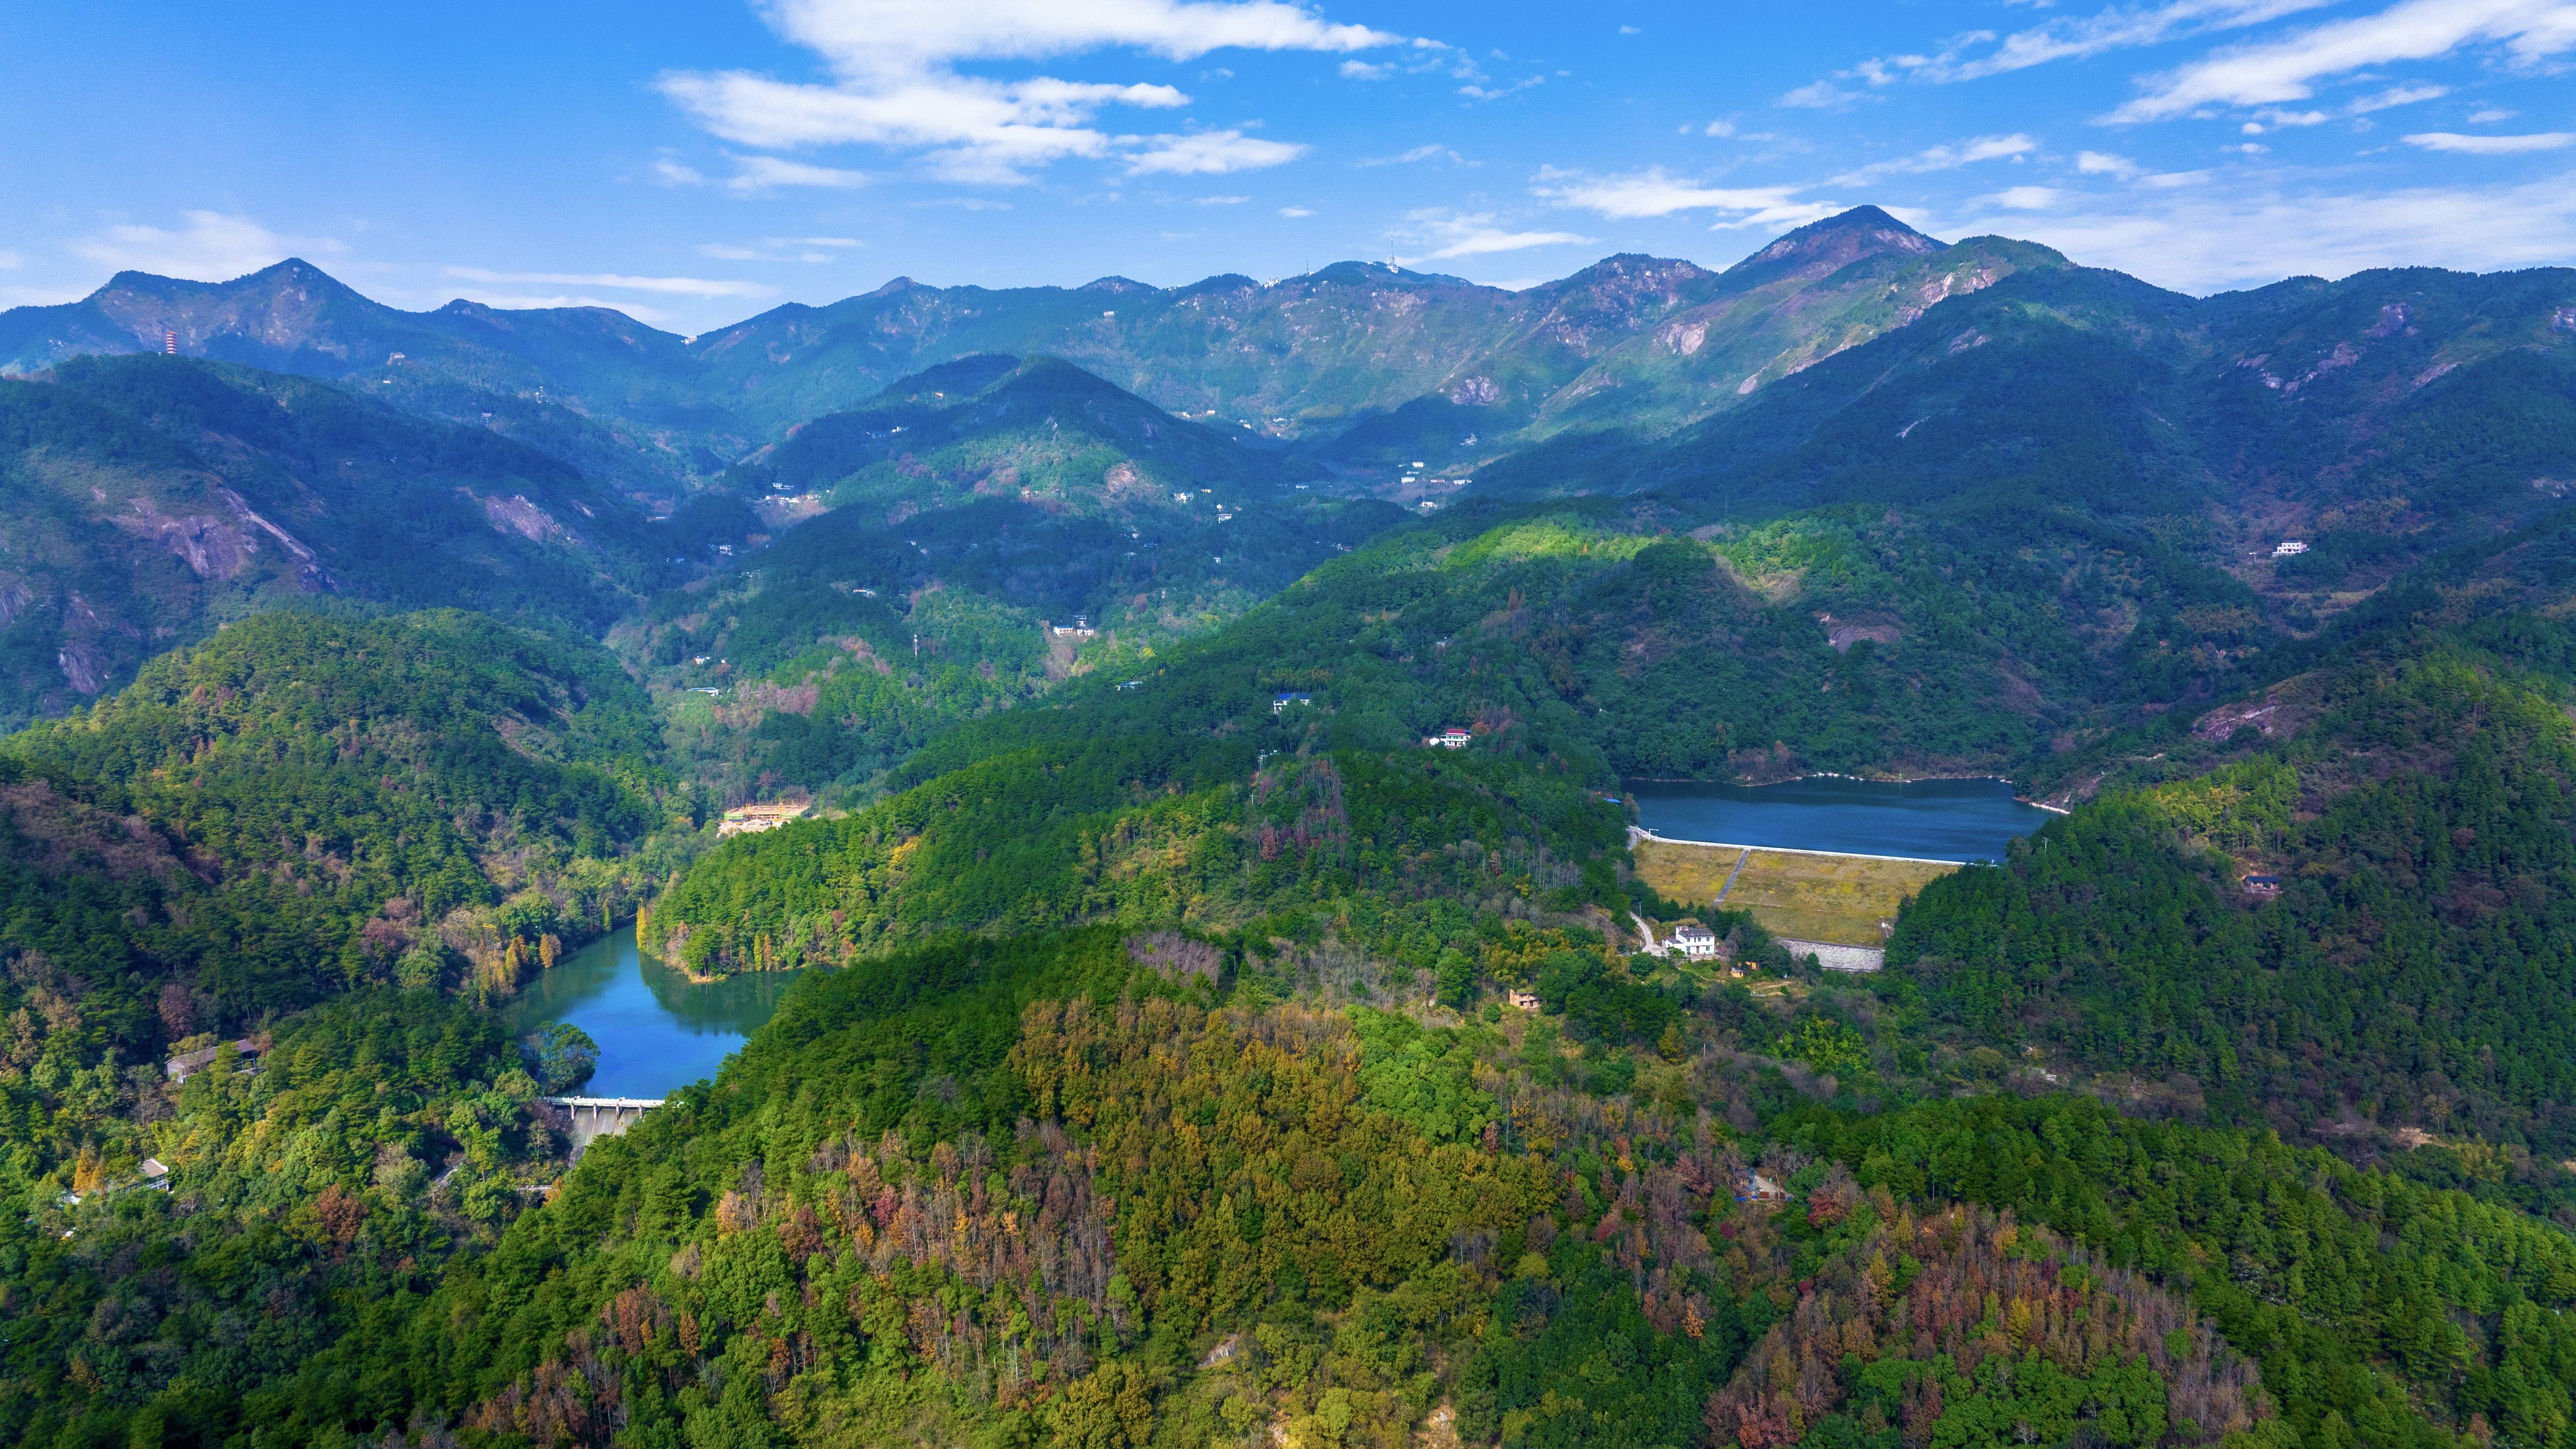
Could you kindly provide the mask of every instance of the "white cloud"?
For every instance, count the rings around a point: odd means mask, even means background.
[[[1195,204],[1203,206],[1228,206],[1244,204],[1250,200],[1249,196],[1237,195],[1220,195],[1196,198]]]
[[[1716,120],[1708,123],[1703,129],[1702,135],[1719,138],[1733,137],[1736,133],[1736,127],[1733,122],[1725,120]]]
[[[2053,188],[2032,185],[2012,187],[1977,199],[1978,203],[2018,211],[2039,211],[2051,209],[2063,193]]]
[[[1429,143],[1389,156],[1363,158],[1354,164],[1363,167],[1375,167],[1408,164],[1429,160],[1444,159],[1455,165],[1471,165],[1457,150],[1437,143]]]
[[[1128,174],[1212,175],[1267,168],[1295,159],[1310,149],[1306,146],[1245,136],[1240,130],[1229,129],[1224,131],[1146,137],[1144,149],[1130,153]]]
[[[1618,33],[1622,35],[1635,35],[1641,33],[1638,27],[1624,24],[1618,27]]]
[[[2280,38],[2233,47],[2151,79],[2147,93],[2113,110],[2102,119],[2114,124],[2167,119],[2206,106],[2262,106],[2309,100],[2318,84],[2328,78],[2398,62],[2436,59],[2473,44],[2502,45],[2514,61],[2529,63],[2576,47],[2576,6],[2558,0],[2404,0],[2376,13],[2314,26]]]
[[[329,237],[291,237],[272,232],[248,217],[209,210],[184,211],[185,229],[176,231],[143,225],[112,225],[99,234],[73,242],[70,250],[86,260],[116,270],[131,270],[202,281],[228,281],[298,254],[327,255],[346,252],[344,243]]]
[[[1397,73],[1397,67],[1391,64],[1366,62],[1354,59],[1342,62],[1338,69],[1340,75],[1348,79],[1374,81],[1386,79]]]
[[[1278,213],[1281,217],[1294,219],[1308,217],[1314,214],[1311,209],[1301,206],[1291,206],[1280,208]]]
[[[1603,176],[1543,167],[1532,193],[1563,206],[1589,210],[1614,221],[1666,216],[1694,210],[1712,210],[1732,214],[1726,225],[1796,224],[1817,219],[1835,210],[1830,204],[1796,200],[1796,187],[1722,188],[1705,186],[1654,167],[1640,172]]]
[[[0,250],[0,271],[15,270],[23,266],[23,257],[14,251]]]
[[[826,167],[764,155],[727,155],[735,167],[734,175],[718,180],[695,168],[666,158],[657,161],[654,169],[662,184],[670,186],[720,186],[739,195],[763,194],[782,187],[802,186],[830,189],[849,189],[867,185],[872,178],[860,171]]]
[[[2479,155],[2497,155],[2561,149],[2576,144],[2576,132],[2554,132],[2517,135],[2483,135],[2437,132],[2406,135],[2403,140],[2409,144],[2433,151]]]
[[[2450,87],[2436,84],[2416,84],[2393,87],[2386,91],[2352,101],[2344,107],[2344,116],[2355,116],[2440,98],[2450,93]]]
[[[761,283],[684,277],[662,277],[601,273],[498,272],[479,268],[450,266],[443,269],[446,275],[457,279],[490,284],[590,287],[704,298],[736,297],[755,298],[772,295],[777,289]]]
[[[2514,118],[2519,113],[2514,110],[2490,106],[2470,113],[2466,119],[2473,124],[2491,124]]]
[[[479,291],[465,299],[501,310],[533,310],[579,308],[593,308],[614,311],[646,323],[658,323],[670,320],[671,314],[663,310],[622,300],[610,300],[586,295],[568,294],[557,295],[498,293]]]
[[[833,261],[837,251],[866,247],[865,241],[853,238],[819,237],[767,237],[758,248],[722,243],[706,243],[696,248],[701,255],[717,260],[822,263]]]
[[[1518,251],[1538,247],[1592,243],[1593,238],[1565,231],[1508,231],[1496,225],[1496,217],[1491,213],[1457,214],[1425,209],[1408,215],[1409,226],[1395,233],[1400,245],[1426,248],[1420,255],[1396,258],[1400,265],[1412,266],[1423,262]]]
[[[736,157],[738,173],[724,183],[728,189],[741,193],[761,192],[784,186],[848,189],[865,185],[869,178],[860,171],[826,167],[762,155]]]
[[[1938,57],[1890,57],[1878,63],[1894,71],[1917,71],[1934,81],[1969,80],[2062,60],[2081,59],[2113,51],[2159,44],[2196,34],[2252,26],[2325,5],[2334,0],[2175,0],[2167,4],[2130,8],[2114,6],[2087,17],[2054,17],[2046,23],[1996,39],[1991,33],[1973,33],[1958,38]]]
[[[1860,93],[1844,89],[1829,81],[1822,80],[1792,90],[1780,96],[1778,105],[1796,108],[1830,109],[1842,106],[1860,98]]]
[[[1956,169],[1983,161],[2019,157],[2038,149],[2040,142],[2027,134],[2017,134],[1975,138],[1952,145],[1939,145],[1907,157],[1866,165],[1832,178],[1828,185],[1857,186],[1886,175],[1924,173]]]
[[[1474,100],[1499,100],[1519,92],[1543,85],[1546,78],[1542,76],[1530,76],[1504,86],[1490,88],[1479,84],[1465,84],[1458,87],[1456,93]]]
[[[2133,160],[2114,154],[2086,150],[2078,154],[2078,170],[2086,174],[2107,174],[2123,181],[2140,175],[2141,169]]]
[[[835,77],[829,85],[786,82],[743,71],[668,73],[657,82],[663,93],[712,133],[740,144],[772,148],[861,143],[924,153],[935,171],[960,180],[1001,183],[1024,180],[1028,169],[1071,158],[1125,157],[1135,171],[1180,170],[1191,156],[1218,157],[1217,169],[1242,169],[1257,152],[1243,147],[1220,151],[1168,144],[1196,138],[1147,137],[1143,153],[1090,123],[1107,106],[1174,109],[1188,98],[1168,85],[1073,82],[1042,76],[1005,81],[960,72],[963,62],[1032,61],[1118,47],[1186,61],[1220,48],[1354,52],[1400,43],[1401,37],[1356,25],[1337,25],[1281,0],[1122,0],[1084,5],[1037,0],[769,0],[760,14],[783,38],[820,54]]]
[[[2251,171],[2238,175],[2184,172],[2172,190],[2111,194],[2046,215],[2024,214],[1961,224],[1961,229],[1997,227],[2062,250],[2081,263],[2122,269],[2156,284],[2197,292],[2265,285],[2295,274],[2339,277],[2368,268],[2432,265],[2480,271],[2562,262],[2576,246],[2576,192],[2559,179],[2511,187],[2429,187],[2367,193],[2283,190],[2276,175]]]
[[[1979,28],[1953,36],[1935,52],[1885,54],[1786,94],[1781,104],[1824,108],[1847,104],[1861,95],[1836,83],[1858,81],[1874,88],[1909,79],[1940,83],[1967,81],[2062,60],[2082,59],[2117,50],[2159,44],[2191,35],[2254,25],[2327,4],[2334,0],[2169,0],[2163,4],[2110,7],[2089,16],[2059,16],[2007,35]]]

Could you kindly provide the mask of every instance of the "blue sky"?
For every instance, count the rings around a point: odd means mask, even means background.
[[[17,7],[1,19],[0,304],[71,299],[122,267],[217,280],[299,253],[381,300],[417,309],[463,295],[499,305],[606,304],[687,334],[790,300],[828,302],[901,274],[937,284],[1071,284],[1113,273],[1165,285],[1232,270],[1269,278],[1356,256],[1521,286],[1630,249],[1725,266],[1788,227],[1866,201],[1945,238],[2000,231],[2193,293],[2411,262],[2477,270],[2576,262],[2576,0],[1969,0],[1965,3],[1273,3],[1269,0],[804,0],[399,6],[92,3]]]

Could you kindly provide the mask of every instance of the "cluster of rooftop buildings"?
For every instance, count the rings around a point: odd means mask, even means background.
[[[719,838],[766,832],[806,815],[812,808],[811,802],[778,802],[740,806],[726,811],[719,824]]]

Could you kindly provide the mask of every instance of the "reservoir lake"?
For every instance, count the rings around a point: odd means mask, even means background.
[[[1989,779],[1894,783],[1811,777],[1770,786],[1633,782],[1627,787],[1645,826],[1666,839],[1941,860],[2000,859],[2009,841],[2045,825],[2051,813],[2017,801],[2009,783]],[[581,1091],[591,1096],[655,1098],[715,1073],[723,1061],[774,1014],[795,973],[748,973],[701,985],[639,949],[631,923],[564,956],[555,966],[526,982],[501,1015],[515,1036],[559,1020],[581,1027],[600,1046],[598,1070]]]
[[[1814,776],[1779,784],[1752,786],[1709,783],[1631,782],[1628,787],[1643,826],[1664,839],[1949,861],[2000,860],[2011,839],[2032,833],[2053,817],[2051,813],[2016,799],[2011,784],[2000,780],[1936,780],[1901,783]]]
[[[796,973],[756,971],[701,985],[639,949],[632,922],[560,958],[555,966],[529,979],[502,1012],[505,1025],[518,1037],[552,1021],[568,1022],[583,1029],[599,1046],[598,1070],[580,1092],[589,1096],[659,1098],[692,1081],[713,1076],[724,1059],[771,1017]]]

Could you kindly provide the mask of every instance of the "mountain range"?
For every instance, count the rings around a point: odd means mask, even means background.
[[[1520,293],[1368,264],[1175,288],[886,289],[682,339],[606,311],[388,310],[296,261],[220,286],[123,275],[85,302],[0,316],[0,1012],[0,1440],[66,1446],[1056,1445],[1092,1449],[1573,1449],[1577,1446],[2561,1449],[2576,1415],[2576,501],[2576,272],[2384,271],[2195,299],[1995,237],[1942,244],[1869,207],[1790,233],[1728,270],[1626,255]],[[1830,972],[1720,894],[1641,874],[1632,781],[1762,782],[1815,773],[2003,776],[2066,815],[1898,905],[1876,973]],[[566,1024],[503,1030],[568,950],[631,922],[657,1000],[742,973],[797,970],[775,1016],[718,1069],[582,1151],[564,1108],[599,1048]],[[1726,962],[1643,949],[1699,923]]]
[[[298,259],[219,285],[122,273],[82,302],[0,312],[0,376],[28,374],[68,355],[164,350],[338,380],[424,413],[491,424],[589,466],[614,448],[640,455],[621,468],[638,486],[701,474],[808,419],[846,408],[921,369],[979,353],[1059,355],[1177,414],[1271,437],[1322,441],[1372,417],[1415,410],[1349,443],[1350,457],[1380,467],[1408,448],[1434,444],[1445,461],[1495,456],[1513,441],[1585,425],[1664,426],[1728,407],[1765,381],[1909,321],[1940,298],[1974,290],[2023,267],[2065,264],[2047,249],[1986,238],[1947,247],[1868,207],[1788,235],[1721,274],[1687,262],[1622,254],[1558,282],[1516,292],[1356,261],[1268,283],[1233,274],[1166,289],[1111,277],[1073,288],[936,288],[904,279],[825,307],[791,304],[698,337],[675,337],[598,307],[504,312],[461,300],[427,313],[405,313],[370,301]]]

